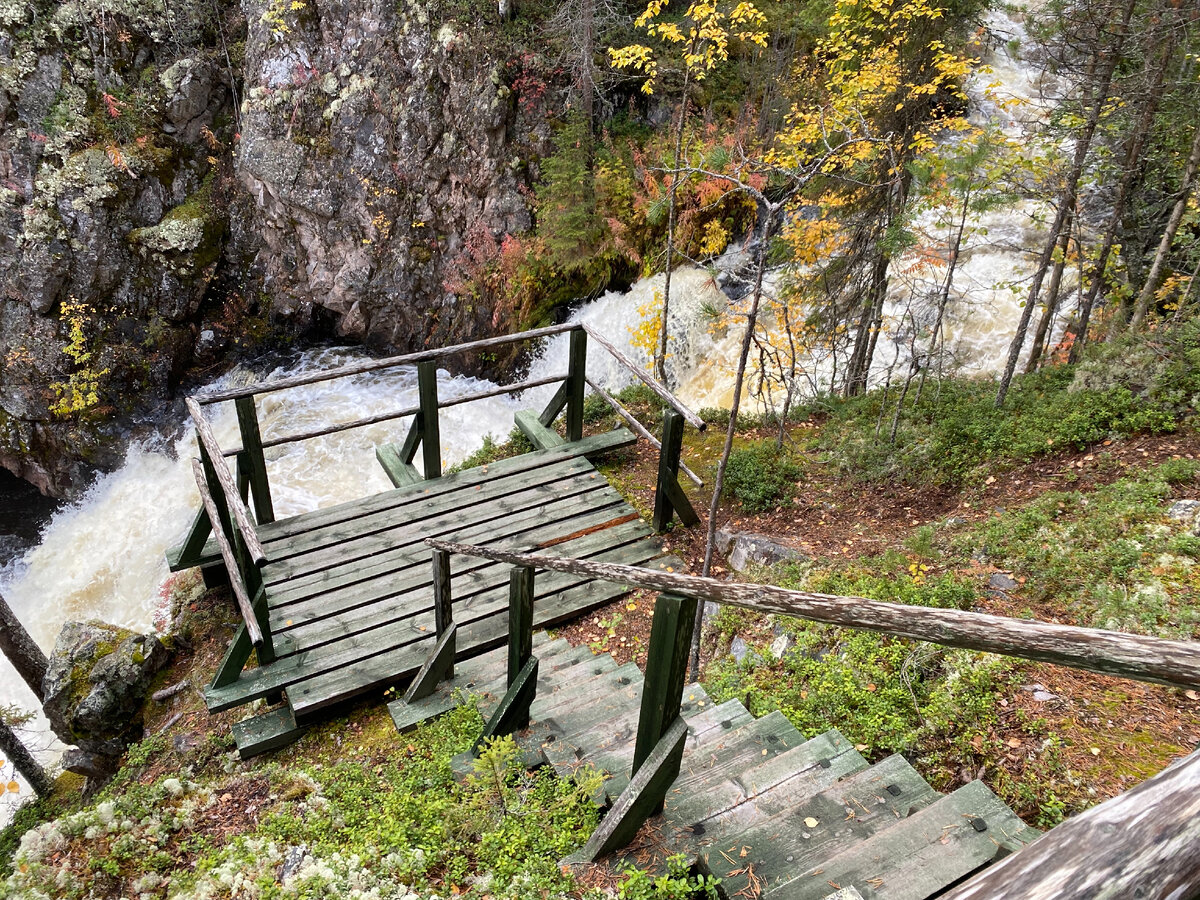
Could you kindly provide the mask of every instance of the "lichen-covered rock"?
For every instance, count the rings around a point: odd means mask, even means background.
[[[156,635],[139,633],[97,621],[67,623],[58,636],[43,683],[45,712],[53,730],[64,743],[74,744],[87,753],[103,757],[119,756],[128,744],[141,738],[141,709],[153,675],[167,663],[169,654]]]
[[[718,550],[727,556],[731,568],[739,572],[744,571],[750,564],[763,565],[771,565],[784,561],[798,561],[810,559],[807,555],[796,549],[782,544],[765,535],[719,530],[716,535],[716,545]]]

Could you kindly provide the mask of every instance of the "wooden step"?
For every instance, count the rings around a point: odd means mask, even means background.
[[[896,824],[898,820],[935,802],[941,795],[934,791],[901,755],[894,755],[863,771],[849,775],[824,790],[790,803],[786,811],[764,818],[752,826],[707,833],[702,842],[711,845],[700,856],[707,869],[723,879],[723,888],[729,897],[755,888],[761,893],[795,877],[797,872],[821,865],[824,860]],[[754,860],[753,874],[740,862],[742,849]]]
[[[238,722],[233,725],[232,730],[240,758],[244,759],[288,745],[298,739],[303,733],[304,729],[298,726],[291,707],[285,704],[280,707]]]
[[[706,788],[804,743],[804,738],[782,713],[774,711],[768,715],[720,735],[714,733],[685,756],[674,788],[702,792]]]
[[[832,887],[855,887],[866,900],[926,900],[1002,855],[1020,848],[1039,834],[1017,818],[982,782],[974,781],[865,840],[772,886],[763,896],[778,900],[825,900]]]

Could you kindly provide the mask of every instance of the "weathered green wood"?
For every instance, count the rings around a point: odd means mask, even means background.
[[[565,380],[559,387],[538,418],[539,422],[544,426],[549,428],[567,403],[569,391],[569,381]]]
[[[632,770],[635,775],[679,714],[682,695],[686,680],[686,671],[696,604],[695,599],[663,594],[656,601],[646,665],[645,685],[643,691]]]
[[[666,794],[678,773],[687,735],[687,724],[682,717],[676,716],[623,792],[589,839],[577,858],[586,861],[594,861],[629,844],[645,821],[661,809]]]
[[[776,885],[766,896],[794,898],[798,900],[823,900],[830,891],[829,881],[844,887],[853,885],[867,896],[931,897],[1009,850],[1016,850],[1038,834],[1023,824],[982,782],[974,781],[891,827],[811,868],[793,870],[793,877]],[[977,831],[976,821],[984,827]]]
[[[671,522],[673,514],[677,513],[684,524],[688,526],[696,524],[699,519],[686,496],[678,484],[678,476],[684,424],[684,418],[675,410],[669,409],[664,412],[662,437],[652,523],[656,532],[664,532]]]
[[[509,688],[513,686],[532,654],[533,614],[535,579],[534,569],[527,567],[513,567],[510,571],[509,594],[509,623],[508,680]],[[528,722],[528,711],[526,707],[525,718],[517,727],[525,727]]]
[[[262,642],[255,647],[255,653],[260,666],[275,661],[277,654],[276,642],[270,626],[269,609],[265,590],[259,580],[252,602],[255,617],[263,638]],[[253,570],[257,573],[257,567],[250,563]]]
[[[196,514],[183,542],[167,551],[168,569],[174,572],[200,565],[204,559],[206,543],[212,531],[212,525],[205,511],[202,507]]]
[[[350,666],[324,672],[318,677],[303,679],[287,689],[298,715],[311,715],[329,705],[347,700],[395,682],[397,671],[410,672],[417,668],[424,656],[410,645],[363,659]],[[535,605],[535,627],[549,627],[610,602],[628,593],[624,587],[590,582],[557,594],[554,598]],[[491,649],[506,641],[507,631],[505,616],[493,615],[461,626],[459,632],[459,657]],[[254,691],[251,698],[265,694]]]
[[[235,404],[242,444],[242,451],[246,473],[249,479],[250,490],[253,497],[256,519],[259,524],[273,522],[275,518],[263,451],[261,435],[254,396],[237,398]]]
[[[232,640],[221,662],[218,666],[210,686],[210,690],[222,688],[235,683],[239,678],[240,674],[254,647],[244,624],[239,624]]]
[[[402,464],[410,466],[423,440],[424,434],[424,420],[419,412],[414,416],[404,440],[397,451],[397,456]]]
[[[568,375],[564,385],[567,397],[566,410],[566,423],[567,441],[572,442],[578,441],[582,438],[584,397],[586,381],[587,332],[581,329],[570,333],[569,344]]]
[[[225,495],[212,461],[202,443],[199,447],[199,457],[204,472],[205,482],[217,510],[219,522],[213,523],[213,527],[219,527],[227,538],[237,530],[233,525]]]
[[[510,478],[550,467],[575,467],[573,471],[593,472],[586,458],[635,444],[637,438],[626,429],[620,428],[613,431],[587,437],[581,441],[546,451],[536,451],[445,476],[440,479],[390,491],[335,505],[263,525],[258,531],[261,541],[272,546],[272,558],[281,547],[285,548],[300,535],[381,513],[403,517],[402,510],[415,504],[420,505],[432,499],[479,489],[492,491],[501,489]],[[216,545],[209,540],[198,564],[204,565],[218,560]]]
[[[388,444],[376,448],[376,457],[394,487],[403,487],[421,482],[421,475],[411,463],[403,460],[400,455],[398,446],[394,444]]]
[[[432,694],[438,683],[453,676],[456,645],[457,626],[452,623],[441,634],[423,666],[417,673],[403,698],[406,703],[412,703]]]
[[[248,457],[245,451],[240,451],[235,458],[235,465],[234,478],[238,493],[244,502],[248,501],[250,494],[250,465],[248,461]]]
[[[471,752],[476,755],[487,741],[502,736],[510,734],[528,725],[530,705],[536,693],[538,669],[538,658],[531,655],[525,665],[511,682],[504,697],[486,725],[480,737],[473,746]]]
[[[459,524],[469,525],[485,520],[490,516],[507,514],[516,508],[526,508],[534,501],[548,502],[573,488],[604,490],[608,485],[598,477],[593,479],[594,470],[573,467],[567,471],[548,470],[540,478],[535,472],[506,480],[503,484],[448,498],[436,497],[425,503],[400,510],[366,515],[355,521],[345,522],[296,536],[287,542],[271,546],[271,566],[278,571],[298,556],[309,555],[302,565],[309,566],[318,558],[310,555],[317,551],[331,550],[330,558],[338,562],[348,561],[347,553],[359,544],[368,544],[367,553],[394,546],[398,538],[406,534],[417,534],[431,521],[454,515],[460,516]]]
[[[567,442],[557,432],[541,423],[536,413],[532,410],[522,410],[514,413],[514,421],[517,427],[529,440],[536,447],[540,450],[547,450],[562,446]]]
[[[399,634],[395,629],[384,635],[374,632],[366,639],[341,646],[304,651],[282,659],[266,669],[246,672],[238,683],[206,692],[206,704],[214,713],[243,704],[285,688],[298,716],[310,714],[325,706],[389,685],[415,671],[424,660],[432,631],[419,632],[416,619]],[[534,627],[549,627],[629,593],[627,586],[591,581],[565,589],[535,603]],[[491,649],[507,641],[505,599],[497,597],[495,606],[471,622],[459,621],[458,654],[460,659]]]
[[[435,631],[438,636],[443,635],[453,622],[451,578],[450,555],[447,551],[433,550],[431,560],[435,623]]]
[[[295,741],[305,730],[297,724],[291,709],[286,706],[266,712],[234,724],[232,730],[237,745],[240,759],[244,759],[285,746]]]
[[[297,627],[311,620],[346,614],[358,606],[400,594],[409,589],[431,584],[427,565],[422,557],[429,549],[422,544],[409,543],[383,556],[373,557],[369,573],[362,573],[352,564],[327,570],[330,577],[322,582],[296,586],[291,582],[275,583],[270,588],[271,607]],[[566,538],[577,528],[601,526],[611,522],[619,515],[620,505],[611,502],[592,508],[583,497],[570,505],[575,509],[570,518],[539,519],[540,507],[513,515],[502,526],[498,521],[480,526],[481,530],[490,529],[495,538],[510,543],[535,543]],[[488,561],[463,557],[453,577],[461,582],[464,577],[474,584],[474,573],[490,569]],[[648,527],[638,528],[635,521],[612,526],[623,529],[613,535],[632,537],[650,534]]]
[[[418,363],[418,398],[421,409],[420,416],[422,420],[422,457],[425,480],[440,479],[442,472],[439,417],[436,372],[437,361],[430,360]]]
[[[273,621],[274,629],[293,638],[298,649],[314,657],[322,653],[337,652],[344,647],[368,647],[383,641],[398,645],[405,633],[417,641],[436,634],[429,602],[429,582],[395,597],[387,597],[376,603],[361,606],[341,616],[320,618],[292,625],[277,612]],[[456,605],[456,617],[464,624],[505,609],[507,592],[502,569],[479,572],[480,585],[462,586]],[[627,543],[588,551],[590,557],[644,562],[656,550],[645,542],[635,539]],[[537,586],[537,596],[541,599],[551,598],[556,592],[588,583],[587,579],[549,573]]]

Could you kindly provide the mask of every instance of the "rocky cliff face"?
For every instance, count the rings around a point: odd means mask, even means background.
[[[390,350],[468,338],[498,327],[492,311],[461,303],[445,285],[470,243],[529,229],[527,160],[547,151],[549,135],[540,108],[514,101],[505,57],[480,20],[442,11],[441,4],[367,0],[248,0],[237,6],[154,0],[0,0],[0,387],[0,463],[50,493],[66,493],[88,467],[113,463],[112,419],[138,399],[167,396],[190,364],[212,361],[251,330],[301,328],[320,320],[345,337]]]

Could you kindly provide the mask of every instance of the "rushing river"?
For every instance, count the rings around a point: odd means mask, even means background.
[[[160,437],[131,444],[122,467],[97,479],[79,500],[53,510],[10,481],[0,481],[0,590],[41,646],[49,651],[63,622],[73,619],[96,618],[138,629],[151,628],[163,603],[160,592],[168,575],[163,553],[183,536],[199,501],[189,465],[196,448],[192,427],[165,421]],[[963,370],[980,373],[999,371],[1019,313],[1020,292],[1000,286],[1028,274],[1030,254],[1039,245],[1038,207],[1027,204],[978,216],[960,264],[947,323],[947,346]],[[268,450],[268,468],[277,516],[286,516],[386,489],[390,486],[374,456],[374,447],[404,435],[406,422],[392,422]],[[727,302],[711,271],[685,266],[673,275],[669,373],[679,396],[694,409],[730,405],[732,377],[741,337],[737,328],[713,335],[705,312]],[[320,383],[261,397],[258,410],[265,438],[417,404],[415,368],[403,368]],[[990,61],[995,71],[974,76],[969,88],[976,117],[1000,118],[1015,133],[1037,124],[1036,94],[1044,89],[1001,39]],[[450,465],[478,448],[487,434],[501,439],[511,431],[514,411],[543,404],[552,388],[543,388],[521,398],[501,397],[444,409],[440,423],[443,460]],[[662,276],[641,281],[628,293],[609,293],[579,308],[573,317],[596,328],[636,360],[646,362],[644,354],[630,342],[640,313],[661,286]],[[880,339],[873,376],[877,382],[905,358],[903,315],[914,286],[901,274],[893,281],[887,333]],[[363,358],[358,349],[312,349],[264,377],[269,378],[328,369]],[[531,367],[529,378],[566,373],[567,339],[562,334],[544,343]],[[594,345],[587,364],[592,379],[613,389],[626,385],[631,377]],[[0,702],[34,709],[34,697],[0,656]],[[493,387],[491,382],[439,372],[439,396],[448,398]],[[43,720],[27,728],[28,740],[48,762],[58,754]],[[232,409],[221,409],[214,424],[222,444],[236,443],[236,424]],[[1021,35],[1018,23],[998,12],[989,25],[1003,38]],[[715,271],[731,271],[746,261],[744,251],[734,250],[718,261]],[[815,385],[829,378],[827,364],[811,360],[809,368]],[[250,373],[235,370],[217,383],[227,386],[251,379]],[[990,84],[1000,79],[1021,104],[1014,107]]]

